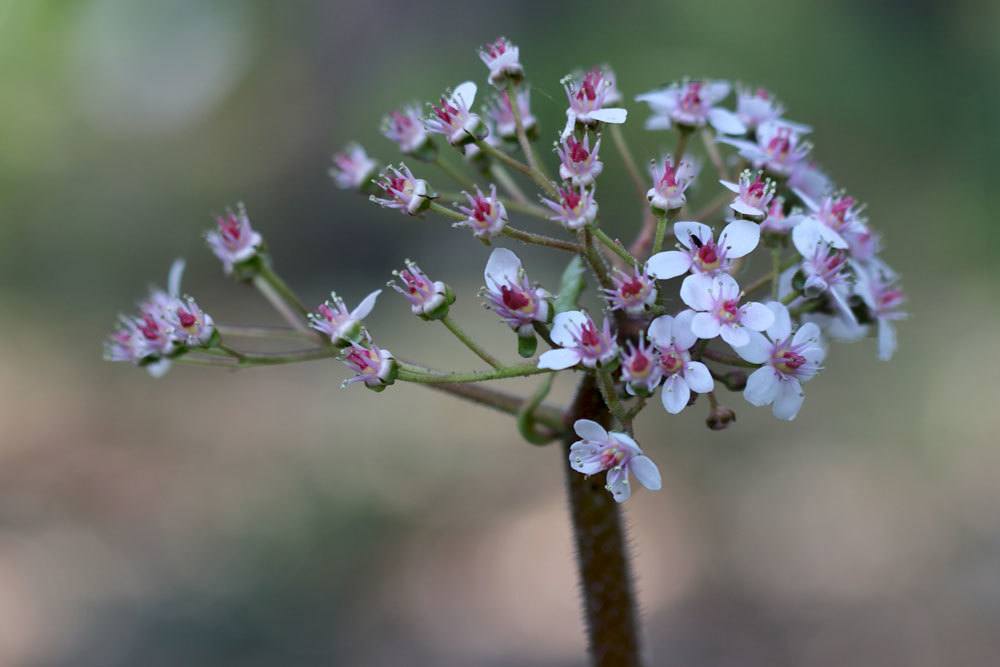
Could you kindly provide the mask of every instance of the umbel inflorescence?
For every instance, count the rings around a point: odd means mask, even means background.
[[[559,413],[542,404],[557,372],[592,373],[617,430],[583,418],[572,425],[579,439],[570,449],[570,466],[586,476],[606,472],[607,488],[619,502],[630,497],[629,475],[651,490],[660,487],[660,473],[635,440],[632,421],[655,394],[667,413],[679,414],[703,394],[709,404],[708,426],[722,429],[736,417],[717,401],[717,387],[738,391],[754,406],[769,406],[778,419],[794,420],[804,400],[803,385],[821,371],[829,340],[852,341],[875,333],[878,358],[888,360],[896,347],[894,321],[904,317],[897,276],[880,257],[881,242],[856,199],[839,189],[813,161],[809,126],[784,119],[784,108],[768,91],[737,86],[734,110],[725,106],[733,87],[726,81],[687,79],[634,97],[651,110],[644,127],[653,133],[673,132],[676,144],[672,154],[651,155],[648,177],[640,172],[621,132],[628,115],[614,73],[605,65],[569,75],[561,82],[567,98],[566,123],[553,134],[555,169],[535,151],[540,132],[517,47],[502,37],[479,50],[493,95],[477,112],[477,84],[462,82],[427,106],[407,105],[384,116],[381,129],[409,161],[382,167],[357,143],[336,154],[331,174],[338,187],[368,193],[372,202],[415,217],[443,218],[493,249],[486,263],[482,296],[486,305],[513,333],[518,353],[529,361],[514,364],[503,361],[460,328],[449,312],[456,294],[407,259],[390,284],[420,319],[441,323],[486,364],[481,371],[438,371],[398,358],[377,343],[363,323],[381,293],[376,289],[352,309],[338,295],[308,310],[274,271],[262,239],[242,206],[221,216],[205,238],[228,274],[256,286],[292,326],[289,330],[219,326],[179,289],[183,262],[174,263],[166,291],[154,290],[133,316],[123,317],[105,347],[108,360],[133,362],[160,376],[174,362],[241,367],[337,357],[354,373],[344,384],[359,382],[378,392],[399,381],[425,383],[518,415],[519,430],[532,442],[544,443],[564,435]],[[602,230],[597,184],[608,175],[603,154],[614,147],[642,202],[633,241],[627,245]],[[501,244],[513,242],[544,246],[572,256],[559,288],[551,291],[532,281],[517,255]],[[228,343],[243,336],[296,336],[312,346],[282,354],[242,353]],[[496,390],[463,391],[466,384],[531,375],[544,376],[534,396],[515,400]],[[588,273],[604,306],[591,312],[578,306]],[[434,167],[461,189],[453,194],[434,189],[426,178],[427,167]],[[528,231],[511,223],[518,217],[550,226],[548,235]],[[444,155],[450,150],[463,160],[461,169]]]

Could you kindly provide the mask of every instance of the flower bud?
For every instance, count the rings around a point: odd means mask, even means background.
[[[706,424],[709,429],[717,431],[726,429],[729,424],[736,420],[736,416],[734,411],[726,406],[716,405],[712,409],[709,415],[706,419]]]

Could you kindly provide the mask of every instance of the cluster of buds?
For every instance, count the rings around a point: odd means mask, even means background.
[[[339,188],[370,192],[373,203],[414,216],[440,215],[489,245],[511,239],[574,253],[556,295],[529,279],[520,258],[510,248],[494,247],[485,263],[483,302],[516,337],[517,351],[531,362],[506,365],[458,327],[449,311],[456,295],[408,259],[389,285],[406,299],[414,316],[442,324],[492,369],[451,375],[406,363],[376,344],[364,323],[380,293],[372,292],[352,311],[336,293],[307,317],[324,346],[298,355],[303,358],[338,356],[355,373],[344,384],[361,383],[377,392],[398,381],[456,383],[567,371],[591,374],[620,430],[611,431],[587,418],[576,421],[569,465],[584,475],[606,474],[607,488],[618,502],[630,497],[630,476],[652,491],[661,487],[660,472],[634,439],[633,418],[656,392],[666,413],[679,415],[704,394],[710,404],[706,424],[717,431],[734,423],[736,411],[718,403],[717,388],[738,392],[753,406],[767,406],[779,420],[795,419],[804,403],[804,385],[821,371],[830,340],[853,340],[875,331],[879,358],[890,359],[896,346],[895,324],[905,316],[898,275],[880,258],[881,242],[857,200],[838,189],[812,160],[811,127],[784,118],[785,108],[765,89],[737,86],[735,108],[725,107],[734,86],[727,81],[687,79],[634,97],[650,108],[647,130],[676,132],[677,146],[671,155],[651,154],[650,180],[644,181],[618,127],[629,117],[614,72],[604,64],[564,77],[566,124],[553,137],[558,162],[555,180],[530,145],[540,135],[517,45],[501,37],[478,51],[495,94],[481,115],[473,112],[477,84],[465,81],[422,112],[417,104],[386,115],[381,130],[406,156],[435,165],[456,181],[463,195],[439,195],[406,165],[380,167],[358,143],[335,155],[331,175]],[[168,292],[154,291],[136,317],[124,318],[108,344],[107,358],[153,366],[187,351],[220,345],[212,320],[191,299],[179,297],[179,268]],[[598,218],[597,179],[608,177],[600,153],[603,132],[610,132],[648,209],[630,248],[606,235]],[[242,207],[221,217],[206,238],[228,274],[248,265],[258,272],[255,281],[289,319],[297,318],[295,302],[261,257],[262,243]],[[704,162],[719,171],[712,184],[722,187],[701,214],[688,212]],[[475,157],[483,183],[451,166],[437,150],[434,134],[465,158]],[[592,273],[604,313],[579,305],[586,267]],[[517,214],[536,218],[566,238],[539,235],[511,225]],[[742,278],[754,252],[767,248],[770,271],[750,282]],[[687,150],[689,135],[696,131],[705,138],[707,162]],[[506,167],[530,179],[541,205],[530,200]],[[253,363],[253,356],[232,352],[241,364]],[[539,340],[549,347],[538,355]]]

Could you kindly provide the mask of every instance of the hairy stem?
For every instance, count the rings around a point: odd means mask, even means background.
[[[638,667],[640,663],[637,613],[632,589],[626,541],[619,507],[605,487],[605,473],[588,477],[572,470],[567,463],[570,446],[576,438],[570,432],[564,441],[562,466],[566,472],[567,489],[577,555],[581,592],[592,667]],[[579,419],[589,419],[608,426],[610,415],[597,387],[594,375],[588,373],[580,383],[574,402],[566,414],[566,423],[569,428]]]
[[[634,256],[622,245],[620,241],[612,239],[599,227],[595,226],[593,229],[593,236],[607,248],[614,253],[626,263],[630,267],[638,266],[638,262]]]
[[[531,244],[544,246],[576,253],[582,251],[582,247],[572,242],[533,233],[518,229],[508,225],[503,228],[503,234],[509,237]]]
[[[491,371],[455,372],[443,372],[425,368],[407,362],[399,361],[399,380],[403,381],[426,384],[455,383],[469,383],[528,376],[554,372],[554,370],[537,368],[537,362],[510,366],[504,366]]]
[[[522,190],[503,166],[499,164],[493,163],[490,167],[490,173],[498,184],[509,193],[512,198],[518,203],[524,205],[530,205],[529,200]]]

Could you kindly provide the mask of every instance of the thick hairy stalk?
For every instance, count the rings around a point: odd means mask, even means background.
[[[618,504],[604,487],[606,476],[602,473],[588,478],[572,470],[567,463],[569,447],[576,438],[571,433],[564,441],[562,464],[566,471],[567,486],[578,564],[589,650],[593,667],[637,667],[640,663],[637,614],[633,593],[623,523]],[[581,382],[573,403],[566,415],[568,428],[578,419],[591,419],[607,427],[610,422],[610,415],[600,393],[593,374],[588,374]]]

